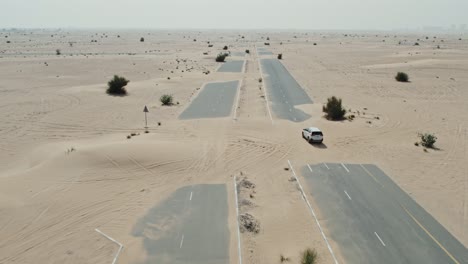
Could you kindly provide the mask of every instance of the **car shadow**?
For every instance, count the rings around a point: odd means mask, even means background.
[[[308,143],[311,145],[316,148],[322,149],[326,149],[328,148],[326,144],[324,143]]]

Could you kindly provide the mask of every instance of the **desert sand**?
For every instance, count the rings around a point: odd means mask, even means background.
[[[245,263],[277,263],[281,254],[298,263],[300,252],[308,247],[316,249],[321,263],[333,263],[325,243],[286,167],[289,159],[298,172],[301,166],[323,162],[371,163],[377,165],[467,247],[468,243],[468,150],[468,38],[453,35],[358,32],[159,31],[75,30],[2,30],[0,34],[0,240],[0,263],[111,263],[118,247],[94,230],[99,229],[124,245],[118,263],[138,263],[145,260],[145,250],[139,237],[132,236],[132,227],[151,208],[182,186],[203,183],[226,183],[229,191],[230,263],[238,263],[234,197],[234,177],[246,177],[256,185],[252,206],[240,209],[254,214],[262,226],[258,234],[241,233],[243,259]],[[263,47],[268,36],[271,52],[284,54],[282,62],[315,103],[300,107],[313,117],[301,124],[270,117],[259,70],[257,47]],[[242,80],[237,107],[230,118],[179,120],[178,116],[195,97],[205,82]],[[214,59],[226,44],[232,52],[250,50],[243,73],[217,73],[218,64]],[[322,105],[332,94],[342,98],[346,108],[356,115],[354,121],[331,122],[323,118]],[[115,73],[130,80],[126,97],[109,96],[105,92],[107,83]],[[301,128],[319,126],[325,134],[325,147],[312,147],[300,137]],[[426,132],[436,133],[438,150],[416,148],[417,135]],[[161,106],[159,96],[171,93],[178,103],[168,107]],[[409,74],[411,83],[399,83],[393,78],[399,70]],[[148,119],[149,133],[145,134],[143,108],[149,107]],[[340,261],[339,248],[331,241]],[[127,139],[130,133],[140,134]]]

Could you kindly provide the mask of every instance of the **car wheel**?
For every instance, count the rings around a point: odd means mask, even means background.
[[[313,142],[313,141],[310,137],[310,139],[308,139],[308,141],[311,145]]]
[[[302,136],[304,140],[305,138],[304,133],[302,131]]]

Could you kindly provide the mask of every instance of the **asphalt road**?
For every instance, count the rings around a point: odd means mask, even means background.
[[[229,263],[229,240],[227,190],[225,184],[218,184],[214,185],[196,185],[180,188],[165,201],[151,209],[135,226],[132,235],[143,238],[143,244],[147,253],[146,260],[140,264],[158,263],[165,264],[184,264],[188,263],[201,264],[218,264]]]
[[[241,57],[245,57],[246,53],[245,52],[237,51],[233,51],[235,52],[231,52],[231,56]]]
[[[239,81],[232,81],[228,82],[207,83],[199,94],[192,102],[188,108],[187,108],[180,114],[179,119],[187,119],[210,118],[226,117],[231,115],[231,113],[238,90]]]
[[[327,164],[310,165],[302,168],[302,174],[305,178],[310,194],[320,209],[321,215],[320,221],[324,223],[332,239],[337,242],[346,263],[380,263],[384,264],[411,263],[439,264],[444,263],[468,263],[468,250],[429,214],[401,189],[382,171],[374,165],[344,164],[325,163]]]
[[[258,47],[257,50],[258,55],[273,55],[273,53],[267,49],[262,47]]]
[[[228,61],[224,62],[218,70],[218,72],[238,72],[238,73],[242,72],[244,63],[244,60],[234,60],[232,61]]]
[[[302,88],[278,59],[261,59],[260,62],[263,75],[268,93],[268,98],[272,103],[271,107],[274,114],[279,118],[289,120],[295,122],[301,122],[310,118],[310,116],[301,110],[296,108],[294,106],[305,104],[311,104],[312,101]]]

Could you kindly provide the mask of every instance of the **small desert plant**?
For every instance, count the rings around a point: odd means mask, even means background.
[[[409,78],[408,74],[407,74],[403,72],[398,72],[396,76],[395,75],[395,79],[399,82],[408,82],[409,80]]]
[[[228,50],[228,46],[224,46],[223,49],[224,50]]]
[[[114,75],[113,79],[108,82],[108,86],[107,93],[113,95],[126,95],[127,93],[126,89],[124,88],[129,82],[129,80],[128,80],[123,77],[117,76],[119,75]]]
[[[302,255],[301,264],[313,264],[317,263],[317,252],[314,250],[309,248],[304,251]]]
[[[259,78],[258,81],[260,83],[262,83],[262,78]]]
[[[56,49],[56,55],[61,55],[61,50],[60,49]]]
[[[140,42],[144,42],[145,40],[142,36],[140,39]]]
[[[346,114],[346,110],[342,106],[342,101],[341,99],[334,96],[331,97],[327,99],[327,104],[323,106],[322,110],[327,114],[327,118],[331,119],[332,120],[339,120],[343,119],[344,115]]]
[[[281,60],[282,58],[282,54],[278,54],[278,57],[277,55],[278,60]]]
[[[286,261],[290,261],[290,259],[289,258],[284,256],[284,255],[281,254],[280,257],[281,264],[282,263]]]
[[[419,46],[420,45],[417,41],[414,45],[415,46]]]
[[[161,100],[162,105],[164,105],[168,106],[173,104],[173,96],[171,95],[165,94],[160,97],[160,102]]]
[[[224,62],[228,54],[224,53],[225,54],[221,53],[219,54],[218,54],[215,60],[217,61],[215,62]]]
[[[421,145],[428,148],[433,148],[436,141],[437,141],[437,137],[434,135],[429,133],[425,133],[423,134],[419,134],[419,136],[421,140]]]
[[[250,52],[251,51],[247,49],[245,52],[245,53],[249,54]]]

